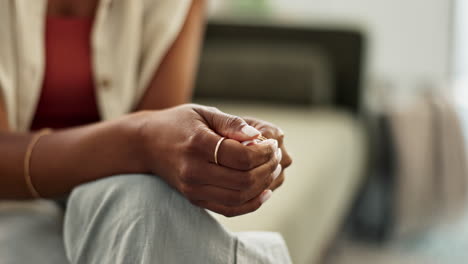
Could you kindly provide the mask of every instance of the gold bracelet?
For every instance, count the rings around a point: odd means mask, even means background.
[[[43,129],[34,135],[31,140],[27,148],[24,160],[24,175],[26,184],[28,189],[30,193],[33,197],[38,199],[42,197],[41,196],[37,190],[33,185],[30,170],[30,166],[32,153],[35,146],[42,136],[52,133],[50,129]]]

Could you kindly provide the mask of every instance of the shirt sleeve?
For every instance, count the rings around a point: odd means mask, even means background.
[[[163,58],[170,48],[180,32],[186,19],[192,0],[146,0],[145,5],[145,9],[143,12],[143,25],[142,34],[139,77],[138,80],[138,90],[137,99],[141,97],[152,79]]]

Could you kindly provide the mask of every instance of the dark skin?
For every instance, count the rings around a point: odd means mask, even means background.
[[[194,0],[183,28],[154,75],[145,95],[135,111],[118,119],[61,130],[42,137],[35,147],[31,160],[31,174],[35,187],[44,198],[53,198],[68,193],[75,187],[83,183],[117,174],[128,173],[147,173],[158,175],[195,204],[227,216],[234,216],[252,212],[260,207],[266,190],[274,190],[283,183],[284,173],[275,179],[272,174],[279,164],[286,169],[292,162],[283,145],[283,134],[280,129],[270,123],[249,118],[245,120],[222,112],[214,108],[186,103],[190,100],[204,25],[204,1]],[[24,156],[32,135],[9,131],[4,102],[0,96],[0,157],[0,176],[0,199],[30,199],[31,195],[25,184],[23,166]],[[49,0],[48,14],[64,16],[93,17],[99,1],[93,0]],[[246,135],[240,131],[249,124],[257,128],[267,137],[277,139],[283,154],[280,161],[277,155],[277,146],[271,141],[251,146],[245,146],[238,142],[251,140],[258,135]],[[229,138],[223,142],[219,151],[219,166],[214,163],[213,151],[220,135]]]

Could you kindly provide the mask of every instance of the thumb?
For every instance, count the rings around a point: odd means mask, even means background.
[[[216,108],[212,107],[204,107],[201,111],[197,111],[205,120],[210,128],[218,134],[224,137],[236,140],[240,142],[251,140],[256,138],[262,134],[259,131],[253,127],[247,124],[245,120],[237,116],[228,114],[221,111]]]

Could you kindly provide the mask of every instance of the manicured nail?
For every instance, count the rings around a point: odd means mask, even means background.
[[[274,148],[275,150],[275,152],[278,147],[278,141],[274,139],[268,139],[264,141],[262,141],[258,144],[271,144]]]
[[[278,148],[278,141],[274,139],[271,140],[273,140],[273,144],[275,148]]]
[[[278,148],[277,152],[276,153],[277,158],[280,163],[282,160],[282,152],[281,148]]]
[[[240,144],[242,144],[246,146],[256,145],[257,144],[261,142],[261,140],[255,139],[253,140],[245,141]]]
[[[282,170],[282,166],[280,165],[278,165],[275,170],[272,174],[274,179],[275,179],[280,175]]]
[[[249,125],[244,126],[241,130],[242,132],[243,133],[249,137],[253,137],[257,136],[261,134],[258,130],[253,127]]]
[[[266,202],[267,200],[271,198],[272,194],[272,191],[271,190],[267,190],[263,192],[261,198],[260,196],[260,200],[262,204]]]
[[[245,141],[240,144],[242,144],[246,146],[248,146],[255,143],[254,142],[253,140],[248,140],[250,141]]]

